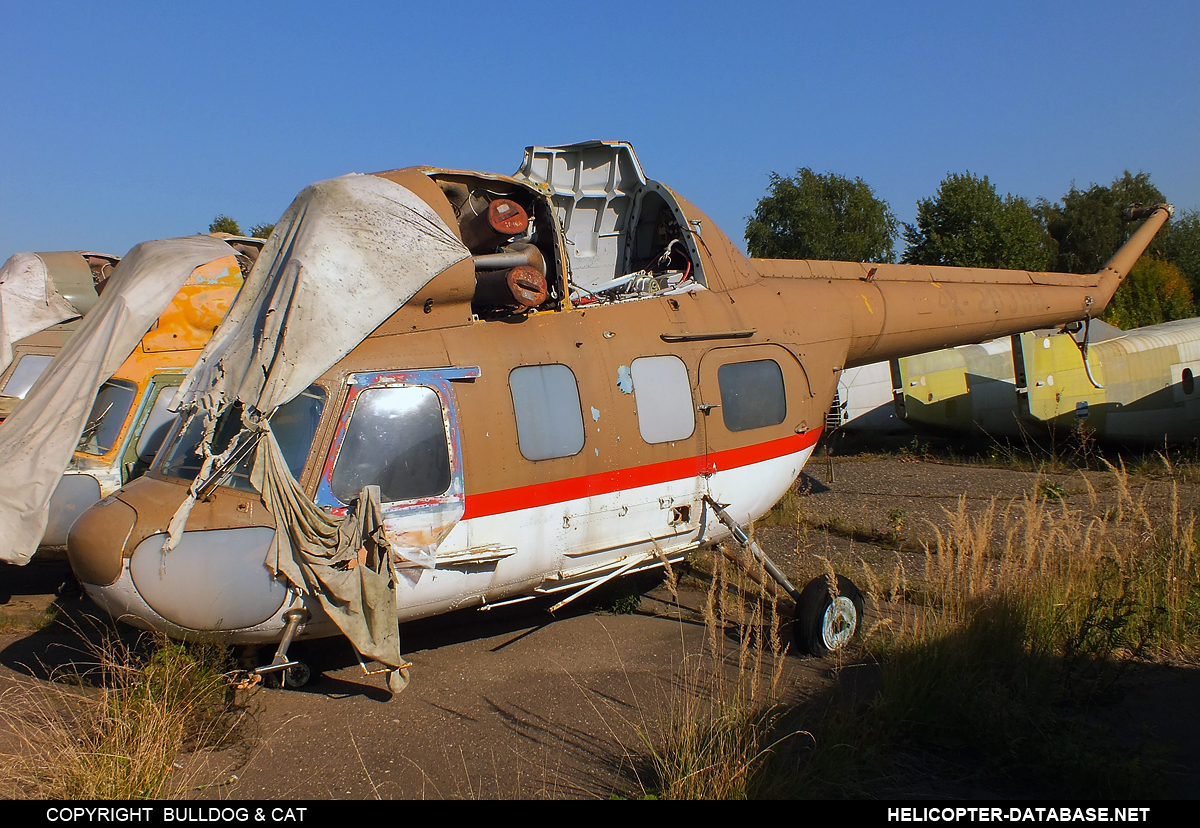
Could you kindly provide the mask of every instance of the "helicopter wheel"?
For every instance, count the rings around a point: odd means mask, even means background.
[[[263,674],[263,685],[271,689],[292,688],[298,688],[307,684],[311,678],[311,668],[305,663],[299,662],[283,670]]]
[[[801,593],[796,606],[794,621],[794,633],[797,646],[801,651],[818,656],[847,647],[860,631],[865,609],[862,593],[853,582],[843,576],[837,575],[837,598],[831,595],[827,576],[820,576],[812,580]]]

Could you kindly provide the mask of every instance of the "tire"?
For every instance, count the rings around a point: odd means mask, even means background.
[[[263,674],[263,684],[270,689],[298,688],[307,684],[311,678],[311,669],[306,663],[300,662],[283,670]]]
[[[865,611],[864,599],[861,592],[853,582],[843,576],[837,575],[838,598],[834,599],[830,592],[827,576],[820,576],[812,580],[802,591],[796,609],[794,620],[794,634],[797,647],[803,652],[819,656],[847,647],[860,631]]]
[[[282,671],[287,687],[297,688],[302,687],[308,683],[311,678],[311,669],[305,662],[299,662],[286,670]]]

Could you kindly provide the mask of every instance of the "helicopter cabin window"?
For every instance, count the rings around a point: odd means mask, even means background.
[[[113,447],[120,433],[126,417],[137,393],[137,386],[132,382],[111,378],[100,387],[77,446],[77,451],[93,455],[104,455]]]
[[[0,394],[15,398],[24,399],[29,390],[52,360],[53,356],[38,354],[25,354],[19,358]]]
[[[433,389],[422,386],[370,387],[358,395],[331,478],[332,493],[343,503],[351,503],[366,485],[380,485],[381,500],[388,503],[443,494],[450,487],[451,473],[447,435],[440,398]]]
[[[724,424],[732,433],[781,424],[786,416],[786,398],[782,372],[778,363],[770,359],[724,364],[717,370]]]
[[[151,462],[168,434],[176,416],[174,412],[168,410],[177,390],[177,386],[159,386],[150,411],[144,423],[136,445],[136,453],[139,461],[147,464]]]
[[[535,461],[575,455],[582,450],[584,443],[584,430],[579,393],[575,376],[568,366],[560,364],[520,366],[510,373],[510,388],[516,419],[519,448],[524,458]]]
[[[293,478],[300,479],[325,405],[325,392],[320,386],[312,385],[297,397],[280,407],[269,422]],[[187,480],[195,480],[202,465],[202,459],[198,451],[204,431],[202,418],[197,416],[174,439],[164,452],[160,453],[162,474]],[[234,403],[218,421],[213,440],[212,450],[215,455],[224,452],[242,429],[241,403]],[[236,463],[219,484],[242,491],[254,491],[249,479],[256,452],[252,452]]]
[[[648,443],[654,444],[686,439],[694,433],[695,417],[686,365],[676,356],[654,356],[634,359],[630,367],[641,437]]]

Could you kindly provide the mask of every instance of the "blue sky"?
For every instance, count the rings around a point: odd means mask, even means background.
[[[92,249],[122,254],[140,240],[196,233],[223,211],[248,226],[276,219],[303,185],[336,175],[424,164],[512,173],[525,146],[602,138],[632,141],[648,175],[671,186],[703,209],[738,242],[771,171],[787,174],[801,166],[865,179],[904,222],[913,220],[916,200],[931,195],[948,171],[988,175],[1002,193],[1057,199],[1073,184],[1108,183],[1125,169],[1144,170],[1178,208],[1200,208],[1200,2],[977,3],[530,2],[180,4],[20,2],[0,0],[6,32],[0,55],[0,260],[19,250]]]

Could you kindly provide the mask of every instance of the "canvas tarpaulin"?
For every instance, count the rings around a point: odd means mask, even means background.
[[[471,254],[429,205],[405,187],[372,175],[350,175],[313,184],[299,194],[277,224],[235,303],[186,380],[179,395],[183,407],[216,412],[235,399],[264,415],[297,396],[440,272]]]
[[[0,559],[17,564],[28,563],[45,532],[50,499],[78,444],[98,389],[122,364],[195,268],[233,253],[226,243],[209,237],[197,237],[145,242],[134,247],[115,269],[102,295],[72,338],[54,358],[0,430]]]
[[[471,254],[429,204],[401,185],[372,175],[350,175],[313,184],[299,194],[278,223],[236,301],[185,381],[177,399],[180,412],[206,418],[205,464],[171,523],[164,551],[172,549],[185,527],[193,502],[220,461],[207,453],[218,416],[236,401],[242,404],[244,427],[260,436],[253,477],[277,526],[267,564],[299,590],[317,595],[330,616],[360,652],[393,668],[401,666],[394,599],[386,566],[371,578],[370,567],[343,568],[365,545],[362,520],[379,508],[360,498],[345,526],[310,502],[281,459],[267,419],[276,408],[300,394],[442,271]],[[230,444],[231,453],[248,434],[244,433]]]
[[[36,253],[24,252],[14,254],[0,268],[0,373],[5,370],[13,358],[13,343],[53,325],[82,315],[83,309],[76,308],[57,288],[44,259]]]
[[[259,440],[251,482],[263,495],[264,503],[277,522],[276,535],[265,563],[272,572],[314,596],[360,653],[395,670],[405,665],[400,653],[395,594],[391,587],[390,544],[385,537],[378,485],[365,488],[345,518],[334,518],[315,505],[295,482],[272,432],[268,428]]]

